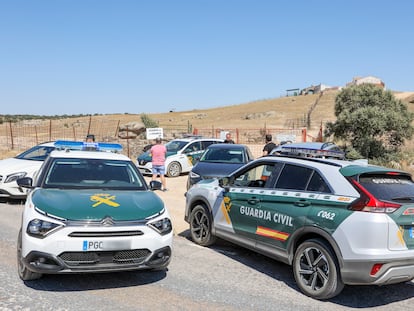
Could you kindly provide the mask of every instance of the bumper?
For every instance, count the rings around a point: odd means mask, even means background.
[[[171,259],[173,234],[173,230],[165,235],[161,235],[149,226],[143,225],[132,228],[127,226],[113,227],[86,227],[68,226],[56,231],[42,239],[30,236],[24,231],[22,237],[22,251],[23,263],[30,271],[43,274],[67,273],[105,272],[150,269],[161,269],[167,267]]]
[[[149,175],[147,174],[152,174],[152,162],[148,162],[147,164],[143,165],[137,165],[138,168],[141,173],[142,174]]]
[[[359,261],[345,262],[341,270],[342,279],[345,284],[352,285],[385,285],[405,282],[414,279],[414,257],[403,259],[399,259],[395,261],[384,260],[378,259],[374,261],[369,261],[363,260]],[[381,268],[373,275],[371,275],[371,270],[375,264],[382,264]]]
[[[135,270],[152,269],[161,269],[167,267],[171,259],[171,248],[167,246],[151,252],[147,249],[125,250],[101,252],[67,252],[63,253],[58,256],[51,254],[35,251],[30,252],[23,260],[24,265],[33,272],[44,274],[71,273],[106,272]]]
[[[24,189],[18,186],[15,182],[10,182],[12,183],[4,184],[5,183],[0,184],[0,198],[20,199],[25,199],[27,196],[27,190]]]

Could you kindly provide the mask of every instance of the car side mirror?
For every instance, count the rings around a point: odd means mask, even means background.
[[[150,181],[149,185],[151,190],[153,191],[157,190],[161,190],[162,188],[162,183],[159,181],[152,180],[154,181]]]
[[[229,191],[231,182],[232,180],[232,178],[228,177],[223,177],[218,180],[219,186],[225,190],[225,191]]]
[[[16,180],[18,181],[16,181],[18,185],[19,186],[25,188],[33,188],[32,183],[33,185],[33,179],[30,177],[25,177],[21,178]]]

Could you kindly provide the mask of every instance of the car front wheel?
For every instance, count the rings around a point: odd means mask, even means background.
[[[335,256],[327,243],[319,239],[311,239],[301,244],[296,251],[294,256],[293,267],[294,276],[297,284],[303,293],[316,299],[329,299],[339,294],[342,290],[344,286],[340,276],[338,264]]]
[[[21,229],[19,232],[17,246],[17,259],[18,273],[20,278],[24,281],[28,281],[38,279],[42,276],[42,274],[33,272],[27,269],[23,262],[22,251],[22,234]]]
[[[217,238],[212,234],[212,223],[211,216],[207,209],[201,205],[195,206],[190,215],[190,234],[193,241],[198,244],[203,246],[207,246],[213,244]]]
[[[167,170],[167,176],[170,177],[176,177],[180,176],[181,172],[182,171],[181,166],[178,162],[174,161],[169,164]]]

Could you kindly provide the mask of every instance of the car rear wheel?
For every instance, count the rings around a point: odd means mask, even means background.
[[[301,244],[296,251],[293,263],[293,270],[295,279],[297,284],[303,293],[316,299],[329,299],[339,294],[342,290],[344,286],[340,276],[338,264],[335,256],[327,243],[319,239],[311,239]]]
[[[167,176],[170,177],[176,177],[180,176],[181,172],[182,171],[181,166],[178,162],[174,161],[169,164],[167,170]]]
[[[17,246],[17,259],[18,273],[20,278],[24,281],[28,281],[38,279],[42,276],[42,274],[33,272],[27,269],[23,262],[22,251],[22,234],[21,229],[19,232]]]
[[[190,234],[193,241],[198,244],[203,246],[207,246],[213,244],[217,238],[212,234],[212,224],[211,215],[203,205],[195,206],[190,215],[189,224],[190,222]]]

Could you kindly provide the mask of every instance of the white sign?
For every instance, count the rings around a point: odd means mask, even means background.
[[[159,138],[163,138],[163,128],[146,128],[146,136],[147,140],[149,140]]]

